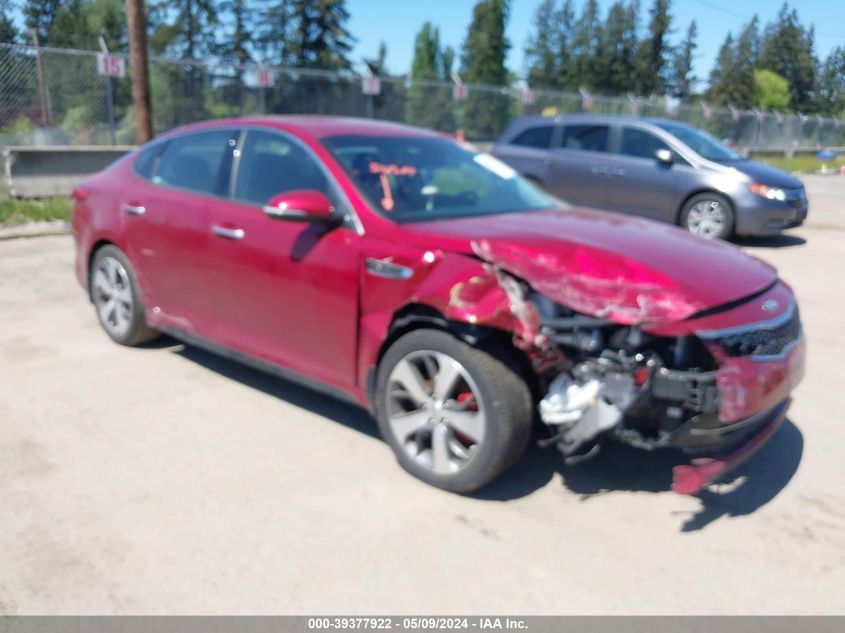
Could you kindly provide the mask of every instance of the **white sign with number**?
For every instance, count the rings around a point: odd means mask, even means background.
[[[273,87],[275,83],[275,74],[272,69],[260,67],[256,70],[255,77],[257,87],[268,88]]]
[[[109,77],[121,78],[125,76],[126,72],[125,58],[118,55],[113,55],[105,53],[101,53],[97,55],[97,66],[98,74]]]
[[[376,95],[380,94],[381,88],[381,83],[379,77],[370,76],[368,77],[364,77],[362,81],[362,90],[363,94],[368,95]]]

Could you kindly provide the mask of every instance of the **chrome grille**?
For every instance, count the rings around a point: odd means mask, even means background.
[[[799,201],[803,200],[805,197],[805,191],[803,187],[798,188],[788,189],[784,190],[785,195],[785,199],[790,202]]]
[[[745,357],[762,358],[777,357],[785,354],[800,337],[802,333],[802,329],[798,307],[794,305],[791,309],[779,318],[767,323],[757,324],[753,326],[739,330],[733,330],[728,333],[715,333],[707,338],[721,347],[729,357]]]

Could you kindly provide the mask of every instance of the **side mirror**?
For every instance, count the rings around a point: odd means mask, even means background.
[[[655,152],[655,157],[658,163],[662,164],[667,166],[672,164],[674,159],[671,151],[667,149],[660,149]]]
[[[331,222],[334,218],[334,207],[326,195],[318,191],[310,189],[303,189],[284,192],[272,197],[263,208],[264,213],[272,218],[284,220],[307,222]]]

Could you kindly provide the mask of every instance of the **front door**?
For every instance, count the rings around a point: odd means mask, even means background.
[[[611,179],[608,186],[607,208],[611,210],[674,223],[677,213],[676,177],[678,169],[691,169],[679,155],[676,159],[676,163],[670,164],[661,163],[656,158],[656,151],[661,150],[673,151],[665,142],[650,132],[635,127],[623,126],[619,135],[618,148],[612,156],[609,168]]]
[[[214,290],[218,323],[216,339],[225,346],[341,388],[353,386],[355,375],[359,272],[359,242],[361,237],[352,226],[329,226],[273,218],[263,213],[262,206],[274,195],[296,189],[315,189],[328,195],[339,211],[345,206],[328,177],[309,150],[291,136],[275,131],[248,130],[240,149],[231,201],[216,205],[212,218],[211,273],[214,277]]]

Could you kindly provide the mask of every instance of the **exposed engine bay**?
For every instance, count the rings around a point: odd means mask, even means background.
[[[690,449],[711,445],[717,438],[687,433],[689,427],[718,429],[719,393],[716,378],[717,362],[697,336],[661,337],[647,333],[638,325],[620,325],[610,321],[576,313],[543,296],[526,289],[526,298],[539,314],[541,336],[554,344],[559,351],[559,361],[543,368],[539,375],[545,394],[538,404],[541,418],[551,431],[551,437],[540,442],[544,445],[556,444],[570,463],[589,458],[598,451],[600,438],[607,436],[631,445],[648,450],[668,446]]]

